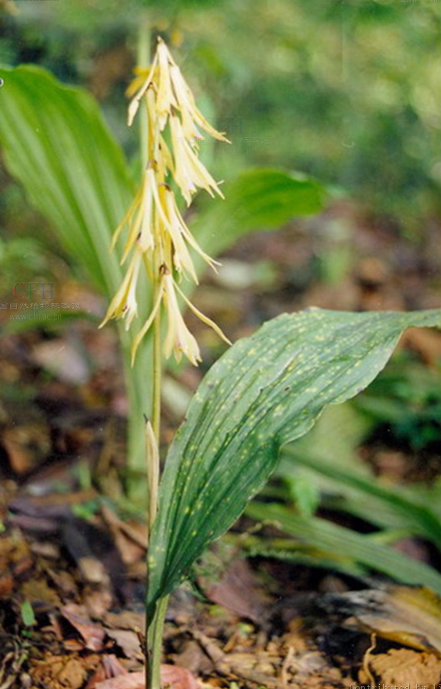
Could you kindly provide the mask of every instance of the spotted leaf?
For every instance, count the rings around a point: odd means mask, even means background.
[[[149,614],[153,613],[157,600],[169,593],[185,578],[191,565],[207,545],[224,533],[241,514],[250,498],[261,488],[276,466],[280,446],[305,434],[313,425],[326,405],[344,402],[365,388],[385,366],[402,332],[410,326],[441,326],[441,310],[406,313],[383,312],[369,313],[351,313],[313,309],[299,313],[282,315],[268,322],[250,337],[239,341],[214,365],[204,379],[189,406],[188,413],[169,451],[160,491],[160,510],[153,530],[150,548]]]

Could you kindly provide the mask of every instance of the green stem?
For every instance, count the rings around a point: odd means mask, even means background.
[[[146,628],[145,635],[147,648],[146,653],[146,689],[160,689],[160,668],[162,633],[167,602],[167,598],[161,600],[157,606],[155,614],[151,621],[146,615]],[[153,378],[152,385],[152,424],[153,432],[158,448],[160,447],[161,421],[161,393],[162,369],[161,306],[154,320],[152,363]],[[160,287],[160,269],[157,255],[154,262],[154,272],[156,281],[154,292],[154,303],[156,301]],[[154,497],[154,503],[157,504],[159,485],[153,485],[151,489],[150,500]],[[146,602],[149,597],[149,563],[147,558]],[[150,504],[150,528],[155,516],[151,512]],[[159,482],[159,470],[155,474]]]
[[[168,600],[168,595],[157,603],[153,617],[146,616],[145,642],[146,646],[146,689],[161,689],[160,668],[163,630]],[[154,319],[153,330],[153,345],[151,351],[152,393],[151,418],[154,438],[158,448],[160,447],[161,427],[161,397],[162,373],[161,306]],[[150,61],[150,32],[147,17],[142,17],[138,35],[138,66],[142,68],[147,67]],[[140,119],[140,127],[141,157],[143,170],[148,163],[148,122],[145,112]],[[149,501],[149,541],[151,533],[151,528],[155,515],[152,511],[152,503],[156,505],[157,501],[159,477],[159,471],[153,471],[153,467],[149,467],[150,476],[154,476],[155,480],[151,482]],[[156,252],[153,269],[154,276],[153,305],[157,300],[161,280],[159,256]],[[149,563],[147,559],[146,602],[149,597]],[[159,455],[155,458],[159,464]],[[154,461],[152,456],[148,461]]]
[[[146,637],[147,641],[147,656],[148,660],[146,678],[146,683],[147,689],[161,689],[160,669],[163,632],[166,612],[168,604],[169,596],[164,596],[156,605],[156,609],[152,620],[148,628]]]
[[[151,621],[146,615],[145,641],[146,645],[146,688],[151,689],[160,689],[160,670],[162,635],[167,603],[167,599],[162,599],[157,606],[155,614]],[[161,308],[159,308],[153,327],[153,346],[151,350],[152,392],[151,414],[153,433],[159,452],[160,442],[161,401],[162,356],[161,347]],[[140,68],[146,68],[150,61],[150,32],[148,16],[141,17],[138,35],[137,63]],[[140,119],[140,139],[142,168],[145,169],[148,163],[148,123],[144,104],[142,104],[142,113]],[[148,516],[149,528],[149,539],[150,541],[151,528],[155,515],[152,511],[152,504],[157,504],[159,473],[152,467],[148,467],[148,474],[156,479],[150,485]],[[160,286],[159,257],[154,256],[154,276],[153,304],[155,304]],[[146,600],[148,600],[149,574],[149,565],[147,556],[146,591]],[[154,461],[153,455],[147,460]]]
[[[160,444],[161,401],[162,373],[161,329],[161,306],[154,321],[153,344],[153,397],[152,420],[152,424],[155,437],[159,448]],[[156,289],[155,300],[157,294]]]
[[[122,348],[124,371],[128,400],[127,457],[128,476],[126,482],[126,489],[129,499],[135,504],[145,504],[147,490],[146,481],[141,478],[146,475],[145,458],[145,443],[143,431],[144,425],[143,415],[151,416],[152,406],[151,387],[147,384],[150,377],[151,344],[147,343],[139,352],[133,368],[131,364],[131,340],[121,321],[118,324],[119,335]]]

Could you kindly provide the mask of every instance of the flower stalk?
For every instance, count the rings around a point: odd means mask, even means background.
[[[131,364],[135,365],[140,345],[152,330],[153,342],[151,349],[152,395],[151,422],[146,418],[145,439],[149,501],[148,510],[148,533],[153,529],[158,506],[160,459],[161,383],[163,359],[173,355],[178,362],[184,356],[195,366],[201,359],[199,344],[182,316],[182,306],[187,306],[203,322],[229,343],[221,329],[189,300],[181,286],[183,281],[189,280],[197,284],[198,280],[192,257],[193,252],[197,252],[211,268],[216,269],[216,262],[202,250],[186,223],[175,194],[177,188],[188,208],[194,195],[202,188],[212,196],[223,196],[220,187],[199,159],[199,144],[206,134],[220,141],[228,142],[224,135],[213,128],[198,109],[190,89],[162,39],[158,38],[157,48],[150,67],[141,65],[129,90],[132,97],[128,111],[128,123],[130,127],[142,104],[141,135],[141,155],[143,170],[139,187],[131,204],[113,236],[112,249],[122,240],[121,264],[127,266],[123,280],[110,303],[100,328],[111,319],[118,319],[128,332],[139,319],[138,304],[142,273],[146,275],[152,287],[151,311],[131,342]],[[146,684],[149,689],[160,689],[160,666],[162,633],[167,605],[167,596],[158,602],[155,613],[146,623]],[[145,55],[147,50],[145,31],[141,30],[139,53]],[[147,570],[147,592],[149,578]]]

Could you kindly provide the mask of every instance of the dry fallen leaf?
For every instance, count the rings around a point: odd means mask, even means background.
[[[7,454],[12,470],[19,475],[24,474],[38,466],[45,459],[49,453],[51,448],[50,434],[48,428],[41,422],[30,422],[30,423],[17,426],[3,430],[1,442],[3,447]]]
[[[440,682],[441,674],[441,660],[433,654],[422,652],[418,652],[408,649],[390,649],[388,653],[371,656],[369,660],[369,668],[387,688],[396,685],[406,687],[409,689],[421,689],[422,686],[431,687],[435,687]]]
[[[124,653],[127,658],[141,660],[143,659],[143,654],[138,636],[135,631],[120,629],[106,629],[107,635],[114,640]]]
[[[186,669],[176,666],[163,664],[161,667],[161,680],[164,687],[170,687],[170,689],[199,689],[200,685],[194,678],[192,674]]]
[[[45,368],[63,382],[71,384],[79,384],[86,383],[90,374],[90,368],[85,357],[78,347],[73,343],[67,341],[61,338],[48,341],[43,341],[34,346],[32,352],[32,359],[39,365]]]
[[[365,590],[341,594],[331,594],[324,596],[325,602],[330,603],[335,611],[346,614],[351,620],[356,622],[363,630],[414,648],[434,653],[441,657],[441,600],[435,593],[423,587],[391,586],[383,589]]]
[[[357,616],[361,623],[381,636],[421,650],[435,651],[441,657],[441,601],[439,597],[429,590],[421,587],[415,588],[401,586],[392,587],[387,591],[377,591],[379,595],[383,594],[379,611],[367,611]]]
[[[128,670],[123,666],[115,655],[111,654],[102,657],[103,666],[106,672],[106,677],[111,678],[123,675],[128,674]]]
[[[256,577],[246,560],[239,559],[230,563],[219,581],[204,586],[207,597],[215,603],[238,615],[252,620],[260,624],[267,615],[269,603],[271,599],[265,594]]]
[[[188,670],[175,666],[162,664],[161,667],[161,683],[165,689],[200,689],[200,685]],[[97,683],[95,689],[145,689],[145,672],[136,672],[122,675]]]
[[[32,675],[34,682],[49,689],[57,689],[60,687],[67,689],[80,689],[84,684],[87,674],[88,669],[84,661],[75,657],[62,657],[53,655],[34,664],[32,670]]]
[[[123,521],[108,507],[104,505],[101,508],[101,512],[111,531],[116,545],[125,564],[129,565],[139,561],[144,557],[147,547],[147,525],[134,521]]]
[[[62,686],[71,689],[78,689],[83,686],[87,673],[86,669],[80,659],[72,658],[66,664],[58,676],[57,679]]]
[[[97,652],[103,648],[103,642],[105,635],[105,631],[103,627],[90,621],[83,613],[83,609],[74,604],[70,604],[60,609],[63,616],[78,632],[84,640],[86,648]]]
[[[22,584],[21,591],[24,597],[34,603],[42,604],[49,608],[53,608],[60,605],[60,600],[54,588],[50,588],[44,579],[30,579]]]
[[[145,689],[145,672],[136,672],[134,673],[129,673],[99,682],[96,684],[95,689]]]

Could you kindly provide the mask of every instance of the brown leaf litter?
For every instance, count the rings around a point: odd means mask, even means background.
[[[235,683],[241,689],[347,689],[356,682],[372,684],[371,680],[400,683],[405,669],[408,683],[435,684],[439,665],[439,599],[425,590],[394,586],[358,591],[327,594],[297,594],[304,606],[292,607],[287,597],[277,600],[264,592],[258,575],[246,560],[239,560],[232,558],[217,582],[199,579],[199,584],[216,605],[199,603],[186,589],[179,589],[171,599],[164,636],[163,683],[173,689],[226,688]],[[0,665],[3,676],[2,689],[14,686],[40,689],[144,689],[144,659],[141,640],[146,618],[143,609],[143,586],[135,573],[145,553],[142,529],[121,527],[122,520],[111,512],[97,513],[90,523],[67,516],[65,504],[76,504],[73,497],[65,499],[64,506],[48,502],[15,501],[15,514],[51,521],[52,529],[46,540],[40,530],[28,531],[26,539],[20,529],[10,524],[0,538]],[[127,547],[115,535],[122,533],[137,546],[139,562],[120,557],[118,576],[111,572],[115,560],[108,550]],[[31,603],[38,624],[25,628],[19,608],[25,600]],[[106,555],[101,561],[92,541],[107,528],[113,533],[113,539],[106,532]],[[97,579],[84,571],[83,557],[99,562],[105,572]],[[330,653],[324,642],[341,638],[340,652]],[[368,638],[374,631],[382,641],[367,654]],[[345,628],[357,642],[345,647]],[[304,605],[308,599],[315,602],[316,612]]]
[[[373,680],[382,684],[386,687],[407,687],[407,689],[420,689],[424,686],[428,689],[434,689],[440,685],[441,675],[441,660],[432,654],[403,648],[401,649],[391,649],[386,653],[371,655],[367,658],[366,667],[361,670],[359,674],[360,683],[366,683]]]

